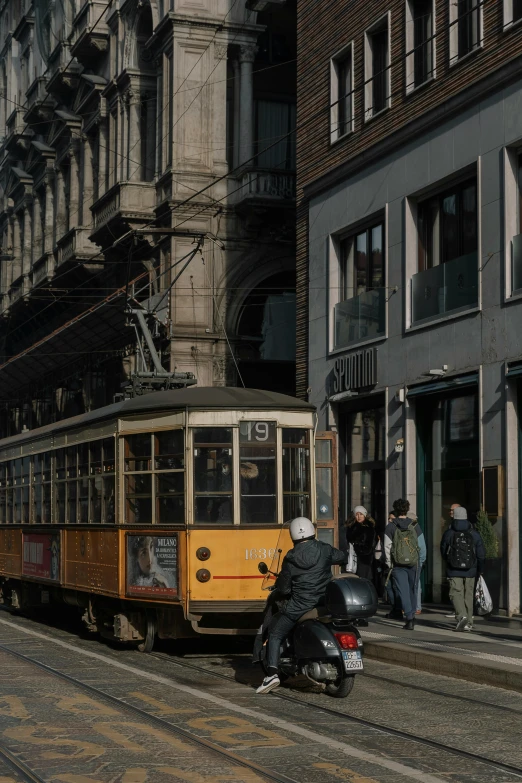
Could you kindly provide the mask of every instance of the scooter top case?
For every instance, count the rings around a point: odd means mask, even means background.
[[[334,618],[351,618],[351,619],[372,617],[377,613],[378,605],[378,597],[375,587],[369,580],[359,577],[354,574],[344,574],[330,581],[325,596],[325,606]]]

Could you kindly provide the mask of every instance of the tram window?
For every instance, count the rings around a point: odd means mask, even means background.
[[[7,482],[6,463],[0,463],[0,524],[5,524],[7,520],[6,510],[7,498]]]
[[[304,429],[290,428],[283,428],[283,456],[282,460],[283,472],[283,507],[284,519],[287,521],[299,516],[310,517],[310,462],[309,431]]]
[[[65,511],[66,493],[66,485],[64,482],[56,483],[55,507],[56,511],[55,515],[55,519],[58,524],[64,524],[66,515]]]
[[[184,446],[184,431],[180,429],[178,430],[164,431],[155,433],[154,438],[155,470],[183,470],[185,461]]]
[[[70,478],[75,478],[78,476],[77,457],[77,446],[73,446],[66,449],[66,455],[67,477]]]
[[[276,427],[274,422],[240,422],[240,477],[241,499],[241,522],[250,523],[276,523],[277,507],[276,498],[277,494],[276,455]]]
[[[65,468],[65,449],[62,448],[55,451],[55,475],[56,479],[60,480],[65,479],[66,475]]]
[[[103,477],[103,518],[106,523],[115,523],[115,476]]]
[[[115,473],[115,440],[112,436],[108,438],[106,438],[102,441],[103,449],[103,473]]]
[[[193,430],[194,447],[195,523],[231,523],[233,519],[233,466],[232,443],[232,428],[198,428]]]
[[[94,441],[89,444],[89,452],[90,475],[98,475],[102,473],[102,441],[98,440],[99,441]]]
[[[164,524],[173,523],[183,523],[185,519],[184,490],[184,472],[173,472],[171,473],[161,473],[156,475],[156,522]]]
[[[89,443],[83,443],[78,445],[78,477],[87,476],[89,473]]]
[[[78,495],[78,522],[81,524],[87,524],[89,521],[89,480],[86,478],[80,478],[77,483]]]
[[[102,523],[102,485],[103,480],[100,475],[90,479],[90,505],[89,518],[91,523]]]
[[[70,524],[74,524],[78,521],[77,512],[78,481],[67,481],[67,507],[66,522]]]
[[[125,437],[125,471],[146,471],[151,470],[151,432],[131,435]]]
[[[152,474],[140,474],[138,473],[125,476],[125,493],[126,497],[125,512],[125,522],[132,524],[152,524]]]

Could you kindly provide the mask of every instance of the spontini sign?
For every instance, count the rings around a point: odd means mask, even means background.
[[[349,355],[337,358],[334,365],[333,386],[333,392],[336,393],[348,391],[356,391],[373,386],[377,384],[377,347],[372,347],[367,349],[359,351]]]

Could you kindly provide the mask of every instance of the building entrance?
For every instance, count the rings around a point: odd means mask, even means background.
[[[418,438],[417,488],[419,521],[424,531],[427,548],[427,560],[424,577],[426,599],[435,602],[448,599],[448,593],[445,566],[440,554],[440,542],[443,534],[451,522],[450,511],[451,505],[457,503],[465,507],[472,519],[480,507],[480,472],[478,406],[478,396],[476,391],[467,390],[460,393],[441,397],[429,396],[416,403],[416,419]]]

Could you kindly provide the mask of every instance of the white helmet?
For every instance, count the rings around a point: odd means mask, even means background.
[[[315,529],[313,523],[308,519],[304,517],[297,517],[290,524],[290,533],[291,537],[294,542],[315,536]]]

